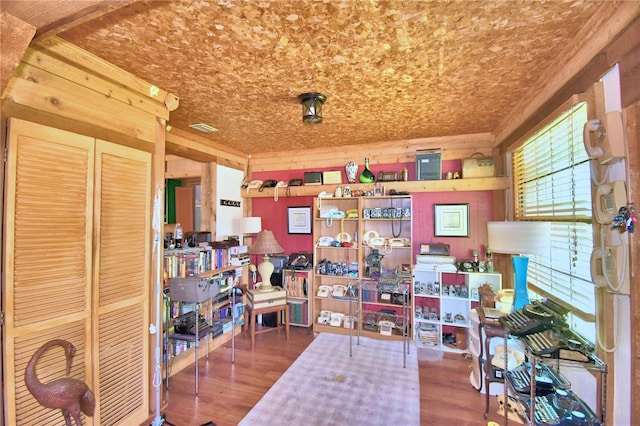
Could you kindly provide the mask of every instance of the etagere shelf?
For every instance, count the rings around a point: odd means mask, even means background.
[[[210,265],[215,265],[214,256],[215,251],[208,247],[197,247],[177,250],[166,250],[164,254],[165,260],[164,264],[167,283],[171,280],[191,280],[194,286],[205,282],[214,290],[209,295],[195,300],[182,301],[172,297],[169,286],[165,288],[164,339],[164,379],[167,386],[169,377],[194,362],[198,362],[201,357],[208,357],[208,353],[225,343],[241,332],[241,327],[244,322],[244,305],[242,297],[235,297],[236,288],[246,284],[247,266],[228,266],[223,260],[220,268],[208,269]],[[182,333],[176,331],[174,321],[178,317],[195,311],[196,323],[196,332]],[[197,350],[204,343],[207,351]],[[198,390],[196,381],[196,395]]]
[[[412,243],[412,197],[408,195],[398,196],[376,196],[329,198],[316,198],[314,210],[314,238],[315,246],[313,278],[313,327],[315,332],[328,332],[348,335],[356,331],[358,335],[383,339],[402,340],[411,335],[411,319],[407,312],[410,303]],[[348,293],[350,288],[356,293]]]
[[[562,351],[556,350],[547,354],[541,354],[538,347],[533,347],[531,341],[524,336],[518,336],[518,340],[524,350],[528,362],[518,367],[506,365],[505,372],[505,399],[507,395],[517,403],[520,407],[526,423],[530,425],[567,424],[603,426],[606,418],[607,378],[607,364],[600,359],[595,352],[589,353],[586,360],[561,359],[559,355]],[[585,389],[573,388],[571,384],[563,375],[563,370],[578,367],[583,368],[596,376],[599,387],[595,411],[577,395]],[[506,346],[509,334],[505,328],[504,341]],[[521,386],[523,381],[527,386]],[[505,412],[505,422],[508,417]],[[521,369],[522,374],[518,374]]]

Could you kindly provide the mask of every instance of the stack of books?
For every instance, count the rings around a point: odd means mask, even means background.
[[[229,248],[230,260],[230,266],[239,266],[248,265],[250,262],[250,257],[248,253],[248,247],[245,245],[240,245]]]

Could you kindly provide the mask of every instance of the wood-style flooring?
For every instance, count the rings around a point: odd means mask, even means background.
[[[231,341],[211,352],[208,359],[201,359],[199,365],[199,394],[196,398],[194,380],[195,368],[193,364],[171,377],[166,395],[166,405],[162,412],[165,424],[179,426],[198,426],[212,422],[219,426],[236,425],[251,409],[303,351],[313,338],[313,333],[304,328],[292,327],[290,339],[286,341],[284,331],[257,335],[255,351],[250,350],[250,339],[246,330],[235,338],[235,363],[231,362]],[[419,361],[420,375],[420,397],[421,425],[485,426],[489,420],[504,424],[503,418],[497,414],[498,402],[492,396],[489,419],[483,419],[485,395],[474,390],[469,381],[470,362],[460,354],[445,353],[444,360],[437,362]],[[384,404],[384,395],[380,395],[372,404]]]

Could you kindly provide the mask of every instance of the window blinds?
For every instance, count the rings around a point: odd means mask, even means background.
[[[590,257],[593,246],[590,171],[589,160],[582,141],[583,126],[587,119],[587,105],[583,102],[572,107],[535,134],[513,153],[513,161],[515,196],[515,216],[517,220],[551,221],[551,256],[533,256],[530,260],[528,278],[532,286],[567,303],[585,314],[595,315],[595,289],[590,276]]]

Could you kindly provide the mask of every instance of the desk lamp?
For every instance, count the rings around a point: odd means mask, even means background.
[[[274,290],[273,286],[271,283],[271,276],[275,268],[273,264],[269,260],[269,256],[276,253],[281,253],[284,251],[275,238],[272,231],[267,230],[263,230],[258,233],[255,243],[249,248],[248,253],[251,254],[263,254],[263,262],[259,264],[257,268],[262,280],[262,281],[257,288],[261,291],[265,292]]]
[[[529,259],[525,254],[550,254],[550,222],[537,222],[525,221],[509,222],[504,222],[487,222],[488,238],[488,248],[494,253],[511,254],[513,267],[515,275],[514,296],[514,310],[520,309],[529,303],[527,283],[527,272]]]

